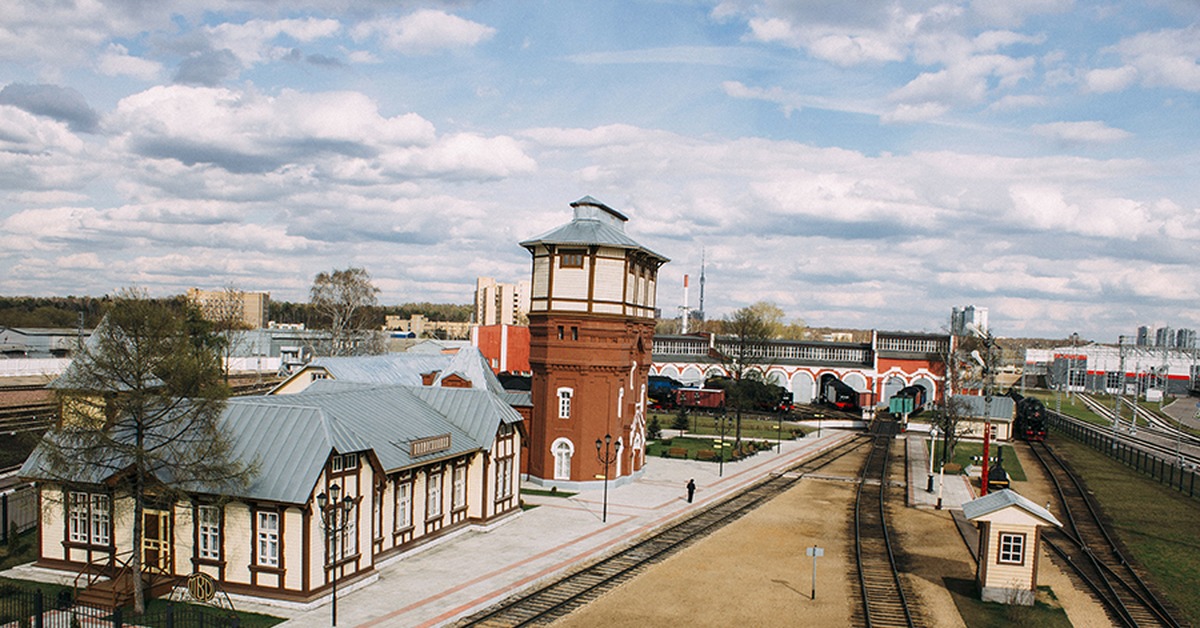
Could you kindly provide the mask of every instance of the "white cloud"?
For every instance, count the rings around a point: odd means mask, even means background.
[[[1086,90],[1093,93],[1106,93],[1124,90],[1134,83],[1138,77],[1138,70],[1132,66],[1121,66],[1121,67],[1097,69],[1086,72],[1084,76],[1084,85]]]
[[[1029,94],[1015,95],[1005,95],[989,105],[989,109],[995,111],[1011,111],[1042,106],[1046,104],[1046,99],[1041,96]]]
[[[298,42],[306,43],[335,35],[341,28],[341,24],[335,19],[320,19],[311,17],[303,19],[269,20],[250,20],[240,24],[224,23],[207,29],[212,47],[216,50],[229,49],[243,65],[250,66],[282,57],[291,49],[291,45],[277,46],[271,44],[280,38],[285,38]]]
[[[891,111],[881,115],[881,121],[886,124],[899,124],[921,122],[936,119],[950,110],[947,105],[929,102],[915,105],[901,104]]]
[[[1111,127],[1100,121],[1078,121],[1074,122],[1060,122],[1034,125],[1031,129],[1035,134],[1068,143],[1107,143],[1127,139],[1133,135],[1127,131]]]
[[[1167,87],[1193,92],[1200,92],[1200,24],[1180,29],[1166,29],[1154,32],[1144,32],[1123,39],[1111,49],[1119,54],[1125,64],[1119,67],[1094,70],[1088,73],[1086,85],[1090,91],[1100,92],[1117,91],[1128,88],[1136,80],[1149,87]]]
[[[351,30],[356,41],[378,36],[386,47],[407,54],[429,54],[443,50],[472,47],[492,37],[496,31],[490,27],[440,11],[427,9],[397,18],[381,18],[360,23]]]
[[[112,43],[99,57],[96,64],[99,71],[106,76],[128,76],[147,81],[157,78],[162,70],[162,65],[154,61],[130,55],[123,45]]]

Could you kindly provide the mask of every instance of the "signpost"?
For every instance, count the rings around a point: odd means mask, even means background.
[[[815,589],[816,567],[816,559],[824,555],[824,549],[815,545],[806,549],[806,555],[812,558],[812,586],[811,599],[815,600]]]

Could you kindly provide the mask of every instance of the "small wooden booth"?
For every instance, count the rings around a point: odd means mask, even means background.
[[[1041,526],[1062,526],[1048,510],[1011,490],[1004,489],[963,504],[963,513],[967,520],[975,522],[979,529],[979,554],[977,578],[983,600],[1008,604],[1032,605],[1035,599]]]

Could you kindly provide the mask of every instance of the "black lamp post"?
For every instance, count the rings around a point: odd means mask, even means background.
[[[607,491],[609,475],[609,465],[616,461],[616,452],[611,452],[611,443],[612,439],[610,434],[605,434],[602,440],[597,438],[595,442],[598,461],[604,465],[603,509],[602,512],[602,522],[606,522],[607,508]]]
[[[329,497],[323,491],[316,498],[322,522],[326,535],[326,546],[328,550],[327,566],[332,572],[332,626],[337,627],[337,602],[338,550],[341,544],[333,542],[335,535],[339,538],[344,533],[348,526],[350,513],[355,501],[348,495],[339,500],[341,489],[340,485],[334,484],[329,487]]]
[[[727,419],[726,415],[722,413],[718,418],[721,439],[718,448],[719,470],[719,477],[723,477],[723,465],[725,456],[724,449],[726,445],[725,440],[727,424]]]

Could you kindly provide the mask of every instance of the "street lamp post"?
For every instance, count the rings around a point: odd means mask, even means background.
[[[937,430],[936,426],[931,426],[930,433],[930,446],[929,451],[930,463],[927,486],[927,492],[933,493],[934,473],[935,451],[935,446]]]
[[[595,442],[598,461],[602,463],[604,467],[604,475],[602,522],[606,522],[607,510],[607,492],[609,476],[609,467],[616,459],[616,452],[611,452],[611,444],[612,440],[611,435],[606,433],[602,440],[598,438]]]
[[[721,437],[718,446],[719,472],[719,477],[723,477],[723,465],[725,456],[724,452],[727,423],[727,417],[722,413],[718,418],[720,429],[720,435]]]
[[[339,500],[341,489],[340,485],[334,484],[329,487],[329,495],[323,492],[316,497],[318,507],[325,533],[327,553],[327,568],[331,568],[332,576],[332,626],[337,627],[337,598],[338,550],[340,543],[334,542],[334,536],[340,537],[347,529],[350,514],[354,504],[354,499],[348,495]]]

